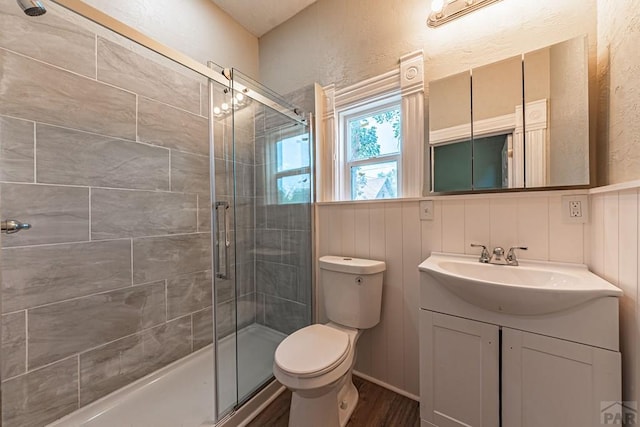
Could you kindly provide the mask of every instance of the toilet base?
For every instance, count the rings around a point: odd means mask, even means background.
[[[352,375],[350,371],[339,383],[328,387],[328,392],[319,396],[315,395],[305,396],[293,390],[289,418],[289,427],[344,427],[349,420],[357,404],[359,396],[356,388],[352,380]]]

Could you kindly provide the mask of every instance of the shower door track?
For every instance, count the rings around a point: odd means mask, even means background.
[[[134,28],[127,25],[91,6],[80,0],[53,0],[51,1],[70,10],[114,32],[171,60],[205,77],[225,86],[229,86],[230,82],[226,77],[203,64],[180,52],[154,40]],[[240,90],[247,96],[267,106],[301,124],[307,124],[306,120],[295,111],[284,107],[280,104],[258,92],[235,82],[234,90]]]

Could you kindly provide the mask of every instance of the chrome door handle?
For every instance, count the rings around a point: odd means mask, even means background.
[[[19,221],[11,219],[7,219],[9,220],[4,220],[0,222],[0,232],[7,234],[13,234],[18,232],[22,230],[27,230],[31,228],[31,225],[27,223],[23,223]]]
[[[228,211],[230,207],[229,202],[225,201],[215,201],[216,221],[216,241],[215,274],[217,278],[224,279],[229,279],[230,267],[229,247],[231,247]],[[224,264],[224,271],[221,270],[222,264]],[[222,221],[219,220],[222,215],[223,217]]]

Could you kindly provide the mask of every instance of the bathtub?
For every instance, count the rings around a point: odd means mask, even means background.
[[[213,345],[209,345],[78,410],[52,423],[47,427],[197,427],[213,425],[215,388],[214,375],[214,354]],[[262,325],[252,324],[239,331],[237,335],[231,335],[220,340],[218,348],[221,366],[220,389],[219,403],[224,412],[234,406],[238,391],[243,395],[249,395],[255,387],[272,377],[273,352],[286,335]],[[241,413],[237,420],[224,425],[243,425],[279,393],[285,389],[277,384],[255,397],[255,401]],[[236,360],[242,368],[236,376]],[[236,358],[236,348],[240,350]]]
[[[143,378],[50,424],[49,427],[172,427],[199,427],[203,425],[211,425],[214,418],[214,402],[213,346],[210,345]]]

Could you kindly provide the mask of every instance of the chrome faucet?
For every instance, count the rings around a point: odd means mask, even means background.
[[[490,264],[503,265],[509,265],[506,258],[504,256],[504,250],[503,248],[498,246],[493,249],[493,253],[489,261]]]
[[[508,252],[506,257],[507,265],[514,266],[518,266],[519,264],[516,255],[516,250],[528,250],[528,248],[526,247],[511,247]]]
[[[470,246],[475,248],[477,248],[475,247],[482,248],[481,256],[480,254],[479,262],[484,263],[489,263],[490,259],[491,258],[486,246],[485,245],[477,244],[472,243]]]
[[[484,263],[488,263],[497,265],[518,266],[519,264],[516,255],[516,250],[527,250],[527,247],[511,247],[505,257],[505,252],[504,248],[498,246],[493,249],[493,253],[494,254],[490,255],[485,245],[477,244],[472,244],[469,246],[474,247],[482,248],[482,251],[480,255],[479,262]]]

